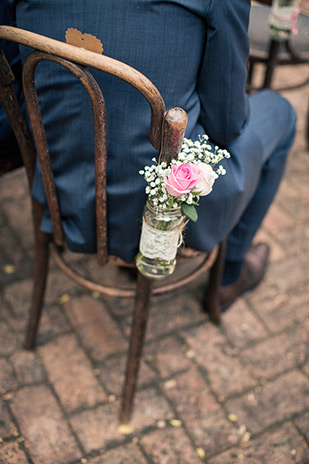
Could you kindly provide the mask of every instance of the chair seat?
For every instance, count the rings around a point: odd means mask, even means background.
[[[184,271],[176,275],[176,279],[169,280],[165,278],[164,282],[158,281],[152,292],[153,295],[160,295],[184,288],[189,285],[211,268],[214,264],[219,252],[219,244],[209,253],[182,247],[177,255],[177,263],[186,263]],[[51,242],[51,248],[55,263],[67,276],[78,284],[86,288],[91,291],[99,292],[100,294],[122,298],[130,298],[135,296],[135,288],[120,287],[118,282],[117,286],[98,283],[88,279],[78,271],[74,270],[66,260],[64,256],[66,248],[57,246]],[[136,269],[135,262],[127,263],[117,257],[109,255],[109,263],[123,268]],[[96,258],[94,254],[88,254],[89,257]]]
[[[250,18],[249,30],[250,46],[250,56],[264,57],[266,58],[268,54],[269,44],[269,32],[268,19],[270,8],[267,6],[260,5],[262,6],[252,6]],[[309,17],[303,14],[300,14],[298,20],[298,34],[292,35],[289,41],[293,49],[302,60],[307,61],[309,58]],[[291,59],[290,55],[284,46],[284,42],[283,41],[279,54],[279,61]]]

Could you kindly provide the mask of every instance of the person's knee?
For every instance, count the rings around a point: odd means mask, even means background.
[[[296,113],[291,103],[284,97],[273,90],[269,89],[264,89],[258,94],[260,98],[264,99],[267,102],[268,106],[275,108],[276,117],[282,121],[282,126],[283,124],[288,132],[295,130],[296,125],[297,117]]]
[[[280,110],[283,114],[284,111],[285,121],[285,125],[283,126],[282,135],[281,148],[288,153],[293,144],[296,132],[297,115],[293,107],[289,101],[283,97],[279,95],[281,102]]]
[[[272,123],[274,131],[273,136],[276,131],[277,139],[276,153],[282,156],[287,156],[288,153],[294,141],[296,130],[297,115],[291,103],[284,97],[272,90],[266,89],[260,92],[261,98],[265,99],[273,109]]]

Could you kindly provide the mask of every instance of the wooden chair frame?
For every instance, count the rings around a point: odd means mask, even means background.
[[[106,130],[104,98],[98,84],[86,67],[90,67],[113,75],[127,82],[140,91],[148,101],[151,108],[150,141],[159,152],[160,160],[169,162],[180,150],[187,123],[187,116],[183,109],[175,108],[166,111],[162,97],[156,87],[143,75],[133,68],[111,58],[26,31],[7,26],[0,26],[0,39],[10,40],[35,49],[25,61],[23,69],[23,86],[36,149],[32,142],[32,138],[17,101],[12,84],[14,77],[1,49],[0,58],[0,101],[7,114],[19,145],[31,190],[34,173],[36,155],[39,160],[53,226],[53,235],[47,234],[40,230],[43,213],[43,207],[32,198],[32,205],[34,229],[34,266],[32,299],[25,343],[25,349],[33,349],[43,304],[50,250],[54,256],[56,264],[73,280],[87,289],[97,291],[105,295],[129,298],[135,296],[135,301],[126,372],[120,415],[120,423],[127,423],[130,418],[148,317],[151,296],[174,291],[192,283],[197,277],[210,270],[205,296],[204,309],[214,323],[220,324],[218,289],[222,275],[225,252],[225,241],[215,247],[211,253],[207,254],[201,264],[193,272],[173,283],[153,288],[153,281],[138,273],[136,289],[124,289],[102,285],[91,281],[73,271],[61,256],[65,241],[62,228],[60,210],[57,197],[44,129],[34,82],[35,69],[39,62],[46,60],[60,64],[73,73],[87,90],[93,106],[95,133],[95,174],[97,231],[97,251],[96,258],[99,265],[104,266],[108,261],[123,265],[120,259],[108,256],[107,243],[106,210]]]

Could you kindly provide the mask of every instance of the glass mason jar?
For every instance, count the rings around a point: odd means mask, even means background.
[[[142,274],[148,277],[159,279],[164,277],[173,273],[176,263],[177,248],[181,243],[185,217],[182,213],[180,207],[162,210],[154,206],[147,202],[144,209],[142,230],[140,242],[140,251],[136,259],[136,263],[137,267]]]
[[[270,12],[269,18],[270,34],[271,38],[279,41],[288,39],[291,33],[297,33],[297,20],[299,12],[299,8],[300,0],[273,0],[272,5]]]

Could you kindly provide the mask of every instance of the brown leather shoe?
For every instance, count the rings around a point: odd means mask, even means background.
[[[265,243],[257,243],[259,244],[252,245],[245,257],[239,278],[232,284],[220,287],[219,290],[220,308],[223,313],[237,298],[247,291],[253,289],[258,286],[263,279],[269,259],[270,247]]]

